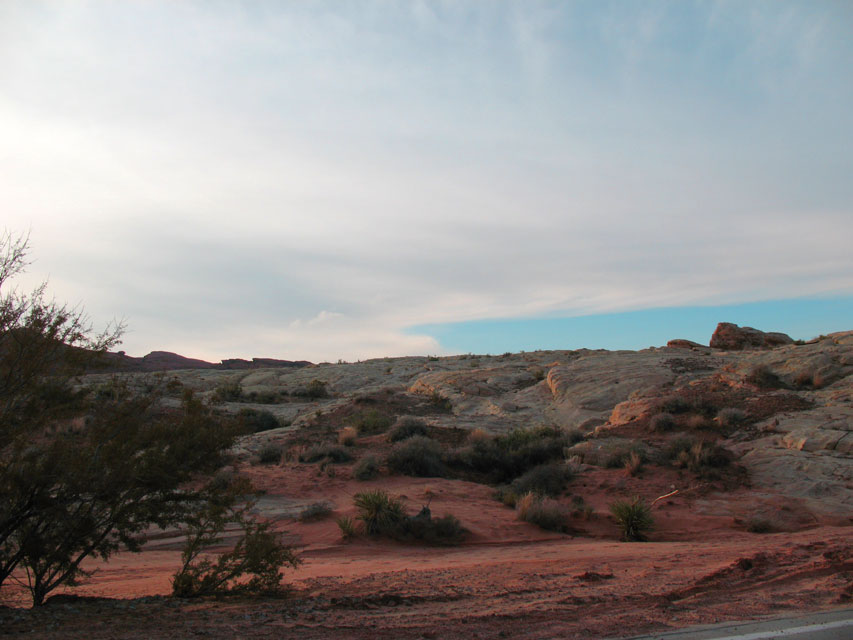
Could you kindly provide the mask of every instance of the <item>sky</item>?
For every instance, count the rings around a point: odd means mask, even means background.
[[[85,308],[96,330],[116,318],[128,323],[123,348],[134,356],[161,349],[210,360],[260,356],[313,361],[545,348],[641,348],[680,336],[706,343],[717,321],[732,321],[803,338],[853,327],[853,4],[843,1],[609,2],[464,1],[142,2],[6,0],[0,3],[0,230],[29,234],[32,264],[17,284],[25,289],[47,278],[54,297]]]

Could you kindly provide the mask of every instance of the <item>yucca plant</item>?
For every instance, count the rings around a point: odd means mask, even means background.
[[[622,530],[622,540],[627,541],[644,541],[648,539],[648,535],[654,528],[654,520],[649,506],[641,497],[637,496],[630,500],[619,500],[610,505],[610,510]]]
[[[381,535],[393,532],[406,517],[402,502],[399,498],[393,498],[384,490],[378,489],[357,493],[354,497],[354,504],[358,510],[358,519],[364,523],[365,531],[368,535]]]

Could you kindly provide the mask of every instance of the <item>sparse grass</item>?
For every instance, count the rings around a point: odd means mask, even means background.
[[[649,424],[651,430],[657,432],[664,432],[673,430],[677,424],[674,417],[671,413],[665,412],[661,412],[652,417]]]
[[[329,444],[320,444],[312,447],[300,454],[299,461],[305,463],[325,462],[340,463],[352,461],[352,455],[347,449],[339,445]]]
[[[626,475],[631,476],[637,475],[642,468],[643,460],[641,456],[635,451],[631,451],[625,459],[624,467]]]
[[[332,505],[327,502],[318,502],[307,506],[300,512],[297,519],[302,522],[324,518],[332,513]]]
[[[416,435],[395,445],[386,460],[388,466],[391,471],[411,476],[428,477],[444,477],[448,470],[442,460],[442,450],[440,444],[435,440],[422,436]]]
[[[664,453],[664,457],[676,468],[683,468],[707,478],[714,478],[719,475],[718,470],[731,464],[732,456],[729,451],[717,445],[690,438],[678,438],[670,442]]]
[[[365,481],[373,479],[379,476],[380,472],[380,464],[374,456],[367,456],[361,459],[353,468],[353,477],[360,481]]]
[[[517,500],[516,509],[518,519],[535,525],[550,531],[567,532],[569,528],[570,511],[567,507],[552,499],[542,497],[530,491]]]
[[[426,424],[422,419],[412,416],[405,416],[398,419],[389,433],[388,438],[390,442],[398,442],[412,437],[417,435],[422,436],[426,436],[428,432]]]
[[[654,528],[654,521],[650,508],[643,499],[637,496],[630,500],[619,500],[611,504],[610,510],[621,530],[623,541],[644,541],[648,539],[648,535]]]
[[[273,443],[266,443],[261,448],[259,452],[259,462],[262,464],[277,464],[281,461],[282,453],[282,448],[280,445]]]
[[[390,416],[375,409],[367,409],[352,415],[349,420],[351,425],[361,434],[372,434],[381,433],[387,431],[394,422]]]
[[[338,443],[343,446],[351,447],[355,445],[358,433],[354,427],[348,426],[341,429],[338,434]]]
[[[355,537],[356,533],[356,525],[352,517],[348,516],[341,516],[336,519],[336,523],[340,530],[344,541],[348,541]]]

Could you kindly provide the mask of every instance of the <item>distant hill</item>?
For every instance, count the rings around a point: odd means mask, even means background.
[[[152,372],[191,369],[236,370],[267,368],[298,368],[311,365],[309,361],[292,361],[269,358],[255,358],[251,360],[239,359],[225,359],[218,363],[213,363],[198,359],[188,358],[175,353],[163,351],[154,351],[142,357],[129,356],[122,352],[104,354],[91,368],[91,372]]]

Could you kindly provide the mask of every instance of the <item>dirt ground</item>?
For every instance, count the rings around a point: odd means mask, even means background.
[[[316,465],[246,466],[255,483],[267,491],[259,506],[261,514],[276,519],[301,551],[302,565],[285,576],[293,591],[287,598],[177,600],[166,597],[179,560],[180,537],[161,536],[138,554],[123,553],[100,565],[91,580],[72,591],[76,597],[59,598],[36,610],[27,609],[23,594],[8,592],[0,614],[0,635],[40,638],[164,638],[187,637],[242,638],[512,638],[614,638],[704,623],[848,606],[853,590],[852,529],[815,523],[796,531],[763,534],[751,533],[729,513],[736,504],[748,504],[748,489],[716,493],[713,487],[684,486],[685,479],[661,469],[647,469],[634,478],[599,469],[579,476],[570,487],[596,510],[590,518],[576,517],[573,536],[548,532],[516,519],[514,511],[495,500],[489,486],[459,480],[388,477],[357,483],[342,466],[331,477]],[[458,547],[427,547],[362,537],[343,543],[334,517],[355,514],[351,495],[365,488],[379,488],[403,496],[411,514],[429,500],[433,515],[455,514],[471,534]],[[652,500],[680,483],[680,493],[653,506],[657,526],[650,543],[624,543],[606,509],[615,497],[638,494]],[[331,515],[302,523],[293,518],[306,504],[331,502]]]

